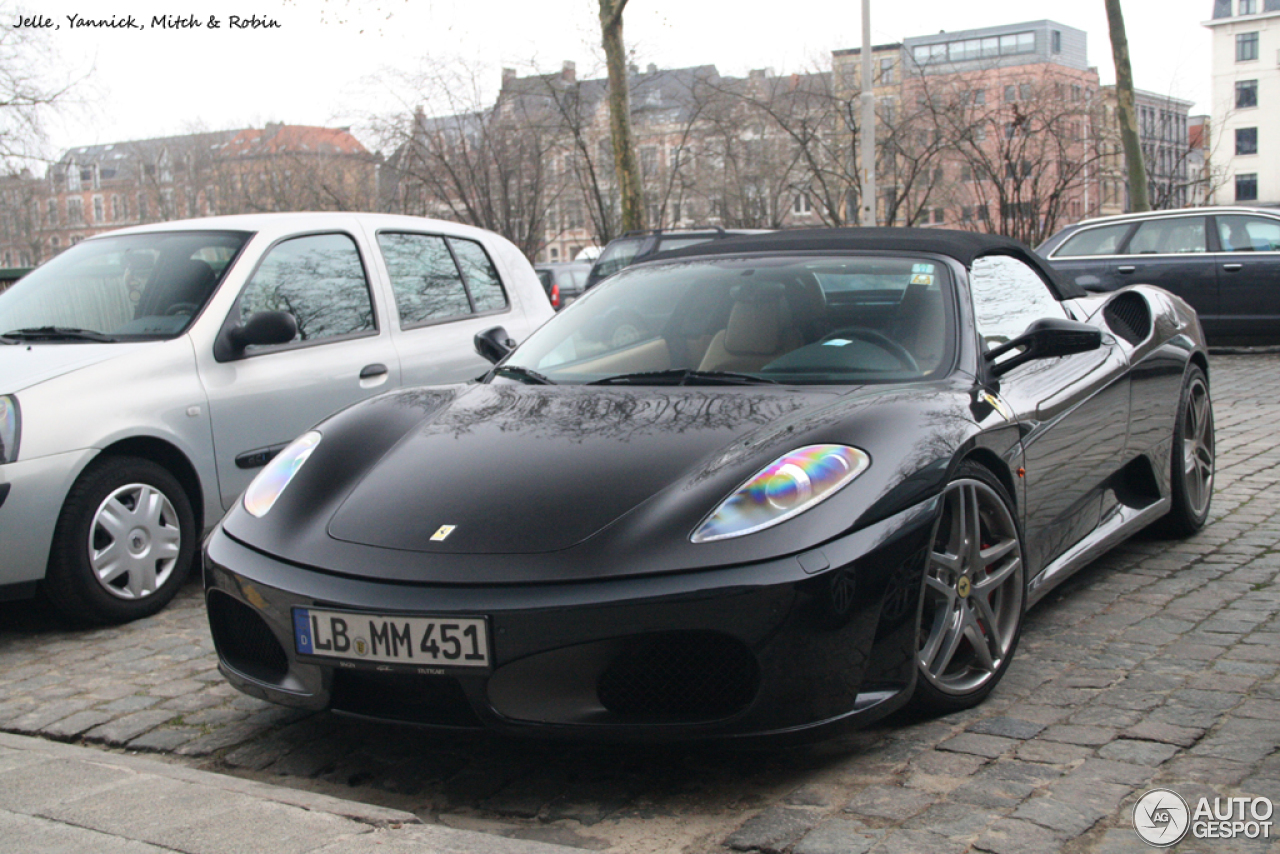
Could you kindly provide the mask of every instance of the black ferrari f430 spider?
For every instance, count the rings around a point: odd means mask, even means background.
[[[877,719],[910,701],[943,712],[975,706],[996,687],[1014,655],[1026,609],[1074,571],[1151,522],[1178,536],[1198,531],[1210,513],[1215,446],[1205,342],[1194,311],[1162,289],[1140,285],[1094,296],[1067,284],[1025,247],[1007,239],[941,230],[849,229],[756,234],[683,249],[622,271],[549,321],[515,349],[501,328],[477,337],[477,347],[497,364],[477,383],[394,391],[343,410],[300,437],[267,466],[205,544],[205,584],[209,616],[224,676],[241,691],[284,705],[428,725],[588,738],[703,738],[810,734]]]

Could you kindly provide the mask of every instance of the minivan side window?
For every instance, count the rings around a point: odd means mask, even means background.
[[[1105,255],[1116,254],[1125,236],[1131,227],[1130,223],[1087,229],[1069,237],[1053,254],[1054,258]]]
[[[241,297],[240,312],[242,323],[259,310],[282,310],[290,312],[297,322],[298,333],[294,341],[314,341],[376,331],[373,307],[367,279],[358,249],[350,236],[336,233],[305,236],[283,241],[270,249],[245,287]]]
[[[1280,221],[1263,217],[1240,215],[1218,215],[1216,219],[1222,250],[1231,252],[1254,251],[1280,251]]]
[[[1149,220],[1141,224],[1130,240],[1127,255],[1152,254],[1181,254],[1202,253],[1207,252],[1205,218],[1201,216],[1169,219],[1165,218]]]

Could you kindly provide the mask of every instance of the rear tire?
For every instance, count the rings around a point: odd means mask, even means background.
[[[1157,532],[1170,537],[1187,537],[1199,531],[1208,519],[1215,476],[1216,444],[1212,405],[1206,376],[1200,367],[1193,364],[1187,370],[1180,396],[1172,442],[1171,481],[1171,508],[1168,514],[1157,523]]]
[[[90,464],[70,489],[56,525],[44,591],[54,608],[76,622],[99,624],[127,622],[156,613],[172,599],[189,573],[196,549],[196,525],[189,498],[177,480],[164,467],[143,458],[104,456]]]

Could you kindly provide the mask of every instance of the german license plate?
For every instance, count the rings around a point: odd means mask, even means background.
[[[487,622],[484,618],[388,615],[295,608],[293,612],[296,651],[300,654],[327,657],[356,662],[461,668],[488,668],[490,661]]]

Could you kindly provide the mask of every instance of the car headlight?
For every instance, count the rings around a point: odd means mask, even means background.
[[[745,483],[717,507],[690,538],[696,544],[741,536],[765,529],[798,515],[833,495],[870,466],[870,456],[860,449],[842,445],[823,444],[803,447],[776,460]]]
[[[267,513],[321,441],[321,433],[311,430],[294,441],[269,462],[250,484],[243,497],[244,507],[250,514],[260,518]]]
[[[9,463],[15,461],[17,456],[21,422],[17,399],[10,395],[0,395],[0,464]]]

